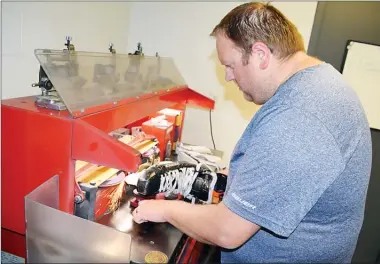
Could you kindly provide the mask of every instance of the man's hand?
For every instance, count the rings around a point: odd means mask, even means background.
[[[138,223],[148,222],[168,222],[189,236],[201,242],[213,245],[217,245],[224,248],[233,249],[238,247],[245,242],[261,228],[257,225],[252,223],[229,210],[223,203],[207,205],[201,205],[191,204],[183,201],[167,200],[144,200],[138,204],[140,205],[132,212],[134,221]]]
[[[226,169],[223,169],[217,172],[223,174],[227,176],[228,176],[229,169],[228,168],[224,168]]]
[[[140,201],[138,207],[132,212],[133,218],[135,222],[140,224],[147,221],[152,222],[166,222],[165,215],[165,206],[167,205],[167,201],[163,200],[142,200],[144,201]]]

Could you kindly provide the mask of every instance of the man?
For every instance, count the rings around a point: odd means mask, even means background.
[[[193,205],[180,201],[145,201],[133,213],[134,220],[139,223],[146,221],[161,222],[167,221],[198,241],[222,247],[222,262],[271,262],[299,262],[350,263],[363,219],[365,201],[371,166],[371,141],[369,128],[364,112],[356,94],[344,81],[340,73],[328,64],[306,55],[303,40],[296,28],[281,12],[269,4],[247,3],[237,7],[225,16],[212,32],[216,39],[216,47],[220,61],[226,68],[226,80],[235,82],[247,100],[262,106],[249,124],[232,154],[226,192],[223,202],[217,205]]]

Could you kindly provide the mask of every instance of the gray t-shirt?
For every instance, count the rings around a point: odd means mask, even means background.
[[[243,262],[257,263],[262,262],[276,263],[281,262],[294,262],[350,263],[362,224],[365,202],[371,167],[372,153],[370,130],[362,107],[356,94],[345,82],[340,73],[329,64],[325,63],[298,72],[281,85],[273,97],[261,107],[249,124],[234,150],[231,160],[227,186],[224,202],[228,209],[263,228],[239,248],[234,250],[222,250],[222,263]]]

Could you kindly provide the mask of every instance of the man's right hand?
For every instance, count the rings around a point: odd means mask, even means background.
[[[223,169],[217,172],[223,174],[227,176],[228,176],[228,168],[224,168],[226,169]]]

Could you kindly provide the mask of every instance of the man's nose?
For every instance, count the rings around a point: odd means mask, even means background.
[[[227,69],[226,72],[225,76],[225,80],[228,82],[234,80],[234,76],[232,72],[231,71]]]

